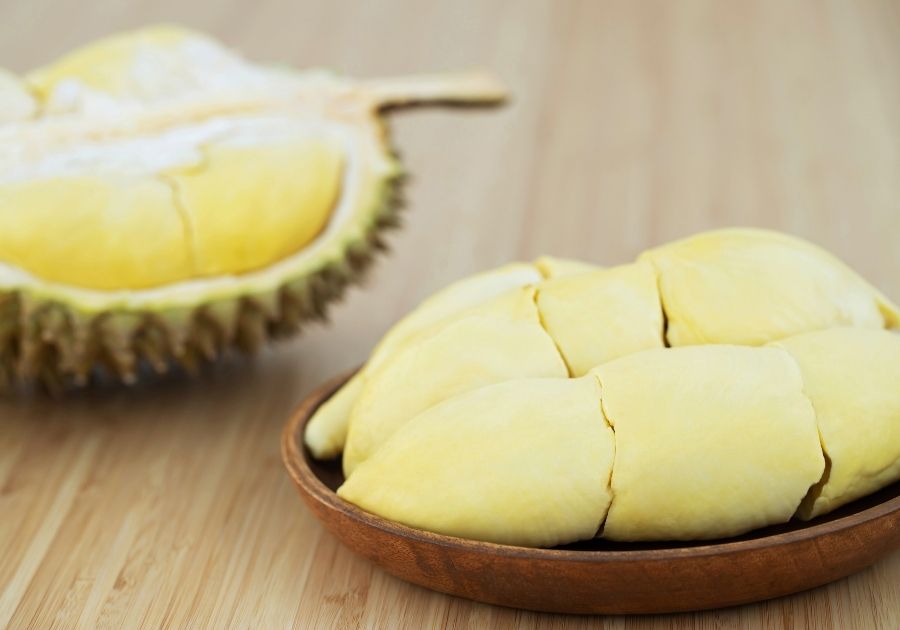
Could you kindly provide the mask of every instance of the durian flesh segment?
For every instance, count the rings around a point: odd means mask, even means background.
[[[662,303],[668,319],[667,341],[673,346],[710,343],[757,345],[805,332],[841,325],[880,328],[885,327],[885,320],[879,308],[877,292],[840,261],[814,245],[779,233],[749,229],[731,229],[704,233],[651,250],[640,256],[657,267]]]
[[[820,436],[824,450],[830,461],[830,469],[801,506],[799,516],[807,519],[830,511],[848,502],[871,493],[900,479],[900,335],[886,331],[851,328],[836,328],[792,337],[775,344],[792,355],[797,362],[803,375],[804,388],[816,411]]]
[[[581,376],[600,364],[634,352],[663,346],[663,317],[658,295],[656,275],[652,266],[644,261],[608,269],[574,274],[546,281],[539,285],[537,303],[541,318],[548,332],[556,342],[573,376]]]
[[[534,287],[513,290],[446,322],[439,323],[412,343],[403,346],[366,375],[365,385],[351,412],[343,460],[345,474],[350,475],[357,466],[373,454],[403,425],[418,413],[443,400],[476,388],[513,378],[532,377],[568,377],[568,371],[553,341],[542,328],[534,301]]]
[[[708,539],[733,536],[765,525],[789,521],[810,487],[819,480],[825,467],[813,407],[804,394],[800,371],[790,355],[780,349],[711,345],[653,350],[634,354],[600,366],[594,372],[600,380],[603,410],[616,435],[616,456],[612,481],[613,500],[603,530],[603,537],[619,541]]]
[[[193,275],[202,276],[240,273],[260,268],[292,254],[314,239],[326,225],[340,194],[343,157],[342,147],[334,140],[300,136],[255,144],[251,138],[229,143],[217,143],[205,147],[205,160],[200,167],[170,174],[192,236],[196,268]]]
[[[468,309],[479,305],[516,288],[536,284],[541,280],[541,275],[534,266],[524,263],[512,263],[501,267],[467,277],[455,282],[426,299],[420,305],[391,328],[377,345],[371,354],[365,369],[372,369],[378,365],[395,350],[414,341],[420,333]]]
[[[351,410],[362,390],[367,372],[373,369],[398,348],[413,341],[419,333],[459,313],[515,288],[537,283],[541,277],[536,268],[528,264],[514,263],[497,269],[467,277],[450,285],[427,299],[390,329],[375,348],[365,366],[360,370],[324,404],[315,413],[308,423],[304,436],[305,443],[317,459],[329,459],[335,457],[344,449]]]
[[[472,539],[527,546],[550,546],[594,537],[610,503],[609,478],[614,456],[614,438],[602,415],[596,380],[590,376],[579,379],[520,379],[487,386],[447,400],[418,415],[396,433],[386,445],[358,468],[338,490],[338,496],[382,517],[427,530]]]
[[[150,177],[122,175],[98,176],[78,175],[10,183],[0,186],[0,250],[5,261],[13,263],[37,276],[59,282],[102,289],[151,286],[180,279],[191,273],[191,254],[183,223],[175,205],[171,188],[160,180]]]
[[[331,459],[336,457],[343,451],[346,440],[351,412],[364,386],[365,380],[360,370],[321,405],[316,410],[313,416],[307,424],[304,433],[304,442],[316,459]]]

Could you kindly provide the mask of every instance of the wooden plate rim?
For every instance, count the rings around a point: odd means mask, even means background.
[[[333,378],[314,389],[293,411],[283,430],[281,443],[283,460],[292,479],[306,494],[329,510],[336,511],[364,525],[382,530],[386,533],[423,543],[470,552],[479,552],[507,558],[597,563],[606,562],[641,562],[692,557],[717,556],[742,553],[758,549],[777,547],[837,533],[878,519],[900,510],[900,495],[879,504],[837,519],[767,536],[746,540],[730,541],[680,547],[626,550],[571,550],[522,547],[467,539],[434,533],[410,527],[369,513],[342,499],[319,479],[308,464],[301,433],[316,409],[357,372],[358,368]]]

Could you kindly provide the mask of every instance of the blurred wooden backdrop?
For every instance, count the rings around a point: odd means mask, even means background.
[[[85,392],[57,401],[34,398],[0,402],[0,627],[332,627],[496,627],[900,628],[900,554],[838,584],[781,600],[721,611],[648,619],[588,619],[543,615],[490,607],[425,591],[393,579],[340,547],[300,504],[278,458],[278,433],[290,409],[318,382],[361,361],[389,324],[435,288],[475,270],[546,252],[610,263],[628,260],[648,246],[702,229],[735,224],[778,228],[812,239],[836,252],[892,296],[900,300],[900,5],[896,2],[758,2],[454,1],[295,2],[290,0],[233,0],[220,3],[178,0],[0,0],[0,65],[24,71],[98,35],[151,22],[176,21],[210,31],[255,59],[331,68],[366,77],[486,65],[504,77],[516,97],[508,108],[491,112],[414,112],[395,117],[396,140],[413,172],[405,230],[391,235],[393,254],[380,262],[369,283],[333,311],[333,325],[314,329],[249,361],[231,360],[194,380],[171,378],[130,389]]]

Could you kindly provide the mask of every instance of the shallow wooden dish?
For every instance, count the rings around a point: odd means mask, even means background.
[[[885,555],[900,548],[900,482],[809,523],[796,522],[759,530],[738,538],[699,543],[622,544],[596,540],[550,549],[534,549],[471,541],[410,528],[366,512],[338,498],[334,491],[343,480],[339,462],[316,462],[303,447],[302,433],[311,415],[351,374],[347,374],[321,385],[294,411],[282,435],[282,454],[288,470],[305,502],[320,520],[344,544],[397,577],[441,592],[494,604],[543,611],[575,613],[660,613],[724,607],[786,595],[828,583],[863,569]]]

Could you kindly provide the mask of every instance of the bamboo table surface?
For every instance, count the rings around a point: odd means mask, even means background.
[[[438,4],[399,0],[358,3],[237,0],[220,3],[146,0],[132,3],[97,0],[0,0],[0,64],[21,72],[99,34],[154,21],[177,21],[212,32],[256,59],[329,67],[363,77],[487,65],[509,82],[515,100],[503,111],[417,111],[395,117],[396,142],[416,176],[409,187],[406,228],[391,235],[393,254],[380,262],[367,285],[333,310],[332,322],[246,360],[232,358],[192,379],[177,375],[131,388],[108,387],[52,400],[34,395],[0,402],[0,628],[119,627],[434,627],[895,628],[900,627],[900,553],[858,575],[794,597],[721,611],[652,618],[585,618],[545,615],[487,606],[423,590],[390,577],[335,543],[299,501],[279,459],[279,432],[292,407],[319,382],[362,361],[381,332],[419,300],[454,278],[510,260],[549,252],[608,264],[626,261],[648,246],[706,228],[741,224],[781,229],[812,239],[835,252],[893,297],[900,300],[900,6],[895,2],[747,2],[458,1]]]

